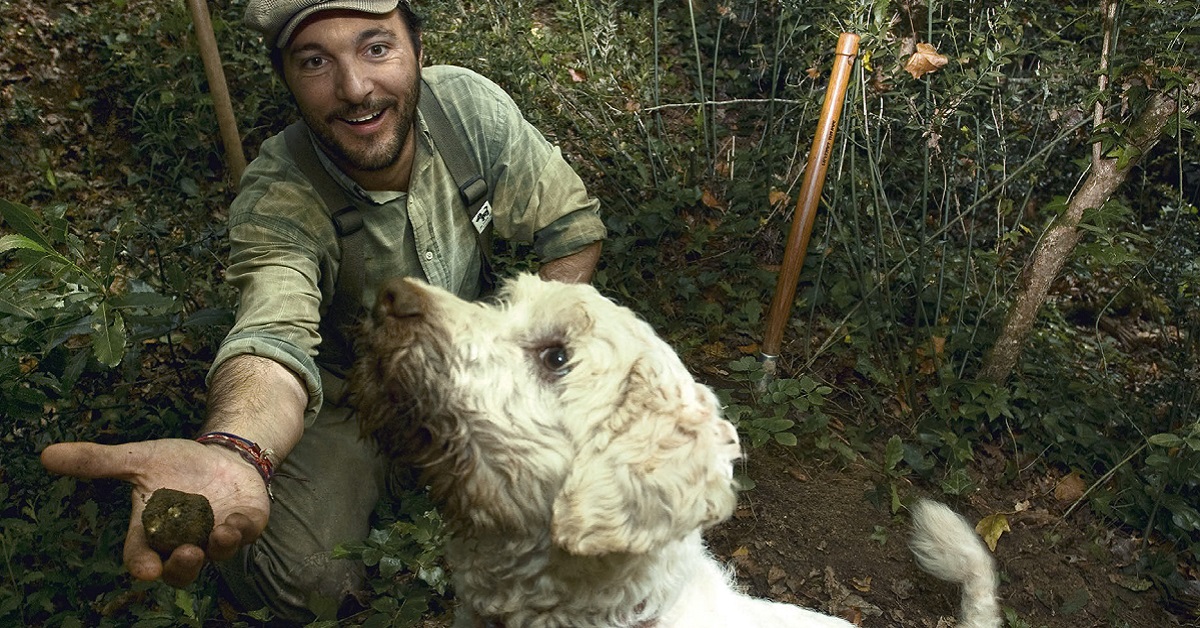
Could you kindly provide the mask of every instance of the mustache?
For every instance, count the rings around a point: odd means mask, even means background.
[[[368,114],[395,107],[398,101],[396,98],[381,98],[357,104],[344,106],[333,112],[326,118],[331,121],[338,118],[347,119],[352,119],[362,117]]]

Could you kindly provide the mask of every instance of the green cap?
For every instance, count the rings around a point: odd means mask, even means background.
[[[283,48],[288,42],[295,30],[304,19],[317,12],[338,9],[356,11],[380,15],[389,13],[398,8],[399,0],[251,0],[246,9],[243,20],[245,24],[265,35],[267,42],[277,48]]]

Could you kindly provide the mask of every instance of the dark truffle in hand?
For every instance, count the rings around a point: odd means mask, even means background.
[[[166,488],[160,488],[153,493],[146,505],[141,518],[150,547],[164,556],[169,554],[179,545],[192,544],[204,548],[214,525],[214,515],[210,504],[204,495],[188,493]]]

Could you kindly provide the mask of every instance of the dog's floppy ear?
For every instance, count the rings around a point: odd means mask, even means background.
[[[612,414],[599,424],[583,443],[553,507],[552,534],[555,543],[571,554],[593,556],[618,552],[643,553],[725,519],[731,514],[737,497],[732,486],[732,463],[738,454],[736,433],[732,425],[716,416],[718,409],[710,392],[691,380],[666,382],[635,367],[626,382],[625,393]]]

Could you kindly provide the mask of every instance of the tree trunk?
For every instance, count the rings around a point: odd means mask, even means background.
[[[1094,159],[1091,171],[1080,189],[1071,199],[1065,212],[1054,220],[1033,252],[1031,260],[1018,278],[1017,291],[998,339],[985,356],[978,379],[999,383],[1006,380],[1016,365],[1026,340],[1053,281],[1065,264],[1081,236],[1078,226],[1085,211],[1102,206],[1126,179],[1131,171],[1160,139],[1167,124],[1176,116],[1186,118],[1195,114],[1200,107],[1200,82],[1193,80],[1182,93],[1175,95],[1160,92],[1152,96],[1146,108],[1126,132],[1122,145],[1126,159],[1104,158]]]

